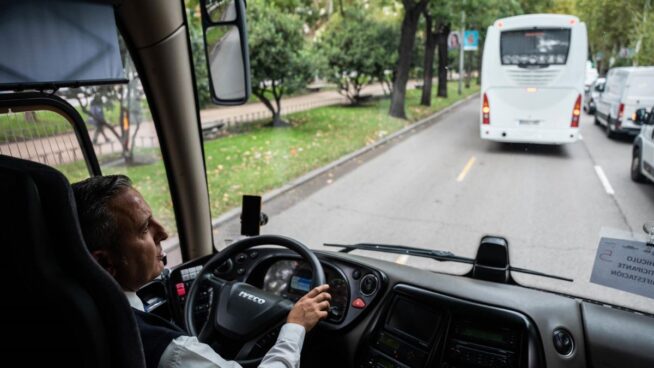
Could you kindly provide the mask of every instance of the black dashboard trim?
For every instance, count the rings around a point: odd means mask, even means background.
[[[546,367],[542,341],[536,324],[526,315],[520,312],[505,308],[477,302],[441,293],[402,283],[398,283],[393,286],[388,295],[384,297],[384,303],[366,329],[364,335],[357,349],[357,361],[361,364],[370,346],[368,344],[371,339],[380,328],[380,322],[383,316],[387,316],[389,310],[399,296],[442,309],[449,307],[456,307],[458,312],[466,309],[472,312],[482,310],[493,316],[510,319],[525,326],[528,336],[526,340],[527,368]],[[430,350],[430,354],[427,361],[434,365],[437,354],[442,355],[445,347],[446,332],[436,333],[432,338],[434,349]],[[445,329],[450,330],[449,322]]]

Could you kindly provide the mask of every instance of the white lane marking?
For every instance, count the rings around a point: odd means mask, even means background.
[[[461,172],[458,176],[456,180],[459,182],[463,181],[465,177],[471,168],[474,163],[476,159],[473,155],[468,161]]]
[[[409,256],[407,255],[401,255],[396,259],[395,263],[405,265],[407,261]]]
[[[612,187],[603,170],[599,165],[594,166],[596,173],[600,180],[606,192],[610,195],[614,195],[615,193],[613,188]]]

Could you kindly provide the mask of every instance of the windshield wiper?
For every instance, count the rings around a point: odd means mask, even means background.
[[[458,256],[453,253],[448,251],[425,249],[399,245],[372,243],[342,244],[328,243],[322,244],[328,247],[336,247],[343,248],[338,252],[349,253],[354,250],[363,250],[406,255],[432,259],[438,261],[448,261],[460,263],[474,264],[476,259]],[[573,282],[573,279],[547,274],[542,272],[510,266],[509,267],[510,272],[515,272],[534,275],[551,278],[564,281]]]

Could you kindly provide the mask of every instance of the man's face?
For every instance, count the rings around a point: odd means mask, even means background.
[[[139,192],[132,188],[128,188],[112,199],[108,206],[115,216],[120,234],[119,241],[111,257],[115,272],[114,276],[125,290],[135,291],[139,288],[159,275],[164,270],[163,253],[160,242],[168,237],[162,225],[154,219],[150,208]]]

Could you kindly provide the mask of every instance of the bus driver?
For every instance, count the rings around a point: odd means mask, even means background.
[[[160,242],[168,237],[162,225],[154,219],[149,206],[138,191],[132,187],[130,179],[122,175],[93,177],[72,185],[83,235],[92,256],[120,285],[134,311],[142,340],[147,367],[240,367],[236,362],[223,359],[209,345],[199,342],[195,336],[186,336],[183,330],[156,315],[145,313],[142,302],[136,294],[138,289],[159,275],[164,268],[163,255]],[[300,356],[305,334],[315,326],[318,321],[327,317],[331,296],[327,293],[328,285],[322,285],[310,291],[298,301],[290,312],[275,344],[263,358],[260,367],[299,367]]]

